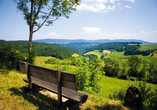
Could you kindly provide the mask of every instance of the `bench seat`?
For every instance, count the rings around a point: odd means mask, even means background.
[[[83,93],[80,93],[80,92],[68,89],[69,88],[62,87],[62,96],[76,102],[82,103],[86,102],[86,101],[88,97],[88,95]],[[32,85],[33,84],[34,84],[40,87],[55,93],[57,93],[57,85],[47,82],[31,76]],[[26,78],[23,79],[23,80],[28,83],[28,79]]]

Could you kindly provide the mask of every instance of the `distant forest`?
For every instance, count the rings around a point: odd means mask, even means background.
[[[55,57],[61,59],[67,58],[72,56],[71,55],[75,52],[72,50],[77,50],[72,48],[73,47],[68,47],[65,45],[60,45],[54,44],[42,43],[33,42],[32,44],[33,46],[32,50],[33,48],[36,52],[38,56],[50,56]],[[8,41],[0,40],[0,45],[3,46],[5,45],[3,44],[7,45],[15,50],[19,50],[22,53],[28,53],[28,41]]]
[[[104,50],[116,51],[121,52],[125,51],[124,54],[125,55],[141,55],[145,56],[146,55],[150,55],[150,53],[151,53],[157,49],[149,50],[139,50],[140,46],[142,43],[138,42],[120,42],[104,43],[96,45],[94,42],[94,44],[90,43],[87,42],[87,44],[83,42],[78,43],[62,44],[56,44],[42,43],[34,42],[32,43],[33,47],[32,49],[36,52],[38,56],[50,56],[55,57],[59,59],[65,59],[69,57],[71,57],[72,54],[82,52],[80,53],[84,53],[83,54],[91,51],[98,50],[101,52]],[[0,45],[3,47],[4,44],[6,44],[15,50],[17,50],[21,52],[22,54],[24,53],[28,53],[28,41],[8,41],[0,40]]]

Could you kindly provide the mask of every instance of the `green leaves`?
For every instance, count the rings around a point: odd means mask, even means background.
[[[74,63],[79,69],[75,72],[77,76],[77,78],[78,86],[80,90],[84,90],[90,92],[94,92],[98,93],[100,90],[101,86],[100,82],[101,78],[101,75],[104,73],[101,68],[102,68],[102,65],[101,65],[99,60],[98,59],[94,59],[90,61],[89,58],[85,57],[76,57],[74,61]]]
[[[70,13],[71,13],[76,10],[76,6],[79,5],[80,1],[80,0],[48,0],[14,0],[17,4],[17,8],[23,13],[24,17],[24,18],[29,26],[35,30],[32,32],[35,32],[41,28],[44,24],[47,26],[48,26],[58,19],[59,17],[63,16],[67,18],[69,18]],[[40,21],[41,23],[38,22]]]

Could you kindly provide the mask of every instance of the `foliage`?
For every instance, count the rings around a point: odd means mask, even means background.
[[[75,71],[77,72],[75,72],[77,76],[78,85],[80,90],[85,90],[90,92],[94,91],[95,92],[99,92],[100,90],[100,85],[101,87],[100,82],[101,76],[103,73],[102,69],[101,71],[102,66],[99,60],[95,58],[91,60],[90,61],[88,57],[84,57],[80,56],[82,57],[76,57],[74,61],[73,59],[73,65],[77,66],[78,68],[79,69]]]
[[[52,44],[41,43],[33,42],[33,49],[32,47],[33,52],[34,52],[39,56],[50,56],[55,57],[60,59],[64,59],[69,57],[74,53],[73,51],[68,49],[69,48],[61,48],[59,45],[59,48],[56,44],[56,46]],[[28,53],[28,41],[4,41],[5,43],[11,46],[14,50],[18,50],[22,53]]]
[[[113,77],[117,76],[119,69],[119,65],[118,61],[115,61],[117,60],[110,58],[108,58],[104,61],[105,65],[103,69],[105,71],[105,75],[108,76]]]
[[[149,54],[156,50],[156,49],[142,50],[140,49],[140,45],[138,44],[136,45],[127,45],[125,48],[124,56],[125,55],[141,55],[142,54],[144,56],[151,55]]]
[[[96,58],[97,59],[98,58],[97,55],[91,54],[87,54],[89,55],[85,55],[84,57],[88,57],[90,61],[91,60]]]
[[[63,71],[68,71],[69,73],[71,68],[72,68],[72,70],[71,72],[76,73],[77,77],[77,81],[79,90],[84,90],[90,92],[96,92],[96,93],[100,92],[101,86],[100,81],[102,74],[104,74],[103,70],[102,69],[102,65],[100,61],[96,58],[95,58],[91,60],[87,57],[79,56],[77,57],[72,59],[72,61],[68,59],[61,60],[54,58],[49,59],[45,61],[45,63],[50,64],[54,64],[54,69],[58,69],[59,68]],[[71,65],[75,66],[75,67],[70,67]]]
[[[154,61],[150,62],[148,62],[149,68],[148,66],[146,77],[148,82],[152,82],[156,84],[157,84],[157,63]]]
[[[133,80],[134,78],[135,83],[135,84],[138,88],[141,94],[142,98],[142,102],[141,102],[144,106],[155,110],[157,108],[156,101],[157,103],[156,97],[157,99],[157,90],[152,88],[152,86],[151,86],[145,81],[139,81],[137,78],[133,77],[135,78],[132,77]],[[113,92],[114,93],[109,95],[111,96],[108,96],[112,99],[117,100],[122,100],[120,101],[124,102],[125,94],[126,96],[126,90],[129,88],[127,87],[122,87],[124,88],[120,88],[120,89]]]
[[[110,58],[110,57],[104,60],[104,64],[105,64],[103,68],[104,72],[106,72],[106,76],[122,78],[123,79],[127,79],[127,76],[133,77],[137,77],[138,79],[142,80],[146,79],[146,81],[157,84],[157,63],[153,61],[149,61],[145,59],[141,59],[140,57],[136,56],[129,56],[127,59],[122,62],[121,60],[113,59],[115,58]]]
[[[125,43],[118,42],[115,42],[111,43],[104,43],[91,47],[86,49],[86,53],[87,52],[95,50],[101,50],[99,51],[106,50],[110,50],[114,49],[114,50],[119,52],[123,51],[123,47],[125,47],[128,43],[123,42]]]
[[[33,64],[35,60],[35,58],[37,55],[35,50],[34,49],[30,50],[30,51],[27,57],[26,61],[29,63]]]
[[[1,68],[8,69],[18,69],[19,67],[19,61],[25,61],[25,56],[21,54],[18,50],[14,50],[14,49],[10,47],[12,46],[10,46],[3,41],[0,41],[0,56]]]
[[[90,61],[89,58],[83,57],[76,57],[74,61],[74,64],[80,68],[76,71],[76,72],[78,84],[79,89],[81,90],[85,90],[90,92],[94,91],[95,92],[99,92],[100,90],[100,82],[101,76],[103,72],[101,70],[101,64],[99,60],[97,59],[96,58]]]
[[[124,88],[121,88],[117,90],[116,90],[111,94],[109,96],[110,99],[115,100],[121,100],[124,104],[124,101],[126,93],[127,88],[126,87],[122,87]]]
[[[128,57],[128,62],[129,68],[128,75],[133,77],[137,77],[138,71],[139,65],[140,67],[141,59],[137,56],[132,56]]]

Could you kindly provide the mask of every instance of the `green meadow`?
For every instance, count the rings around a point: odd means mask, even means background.
[[[140,44],[140,46],[139,50],[150,50],[157,49],[157,44]]]
[[[40,93],[25,93],[24,88],[28,84],[23,81],[23,78],[27,77],[26,76],[26,74],[24,74],[18,71],[14,70],[8,71],[0,69],[0,83],[1,81],[0,90],[0,109],[3,110],[26,110],[47,109],[58,110],[57,105],[57,101],[56,97],[50,96],[48,93],[46,96]],[[124,103],[119,100],[112,100],[108,97],[111,95],[116,91],[117,91],[122,88],[128,88],[128,86],[136,83],[133,81],[129,81],[115,78],[109,77],[103,75],[101,79],[101,91],[98,93],[88,93],[88,91],[80,91],[89,94],[88,100],[81,106],[80,107],[81,110],[116,110],[114,109],[123,110],[129,110],[129,108],[124,106],[123,104]],[[57,68],[55,67],[61,68],[61,65],[60,67],[56,65],[49,64],[45,64],[44,61],[53,58],[51,57],[37,57],[35,63],[35,64],[39,66],[43,66],[49,68]],[[150,85],[154,88],[157,88],[157,85],[152,84],[148,84]],[[76,67],[71,66],[71,71]],[[119,58],[121,58],[120,55],[119,53]],[[115,53],[114,52],[113,57]],[[46,90],[42,91],[45,92],[45,91]]]

